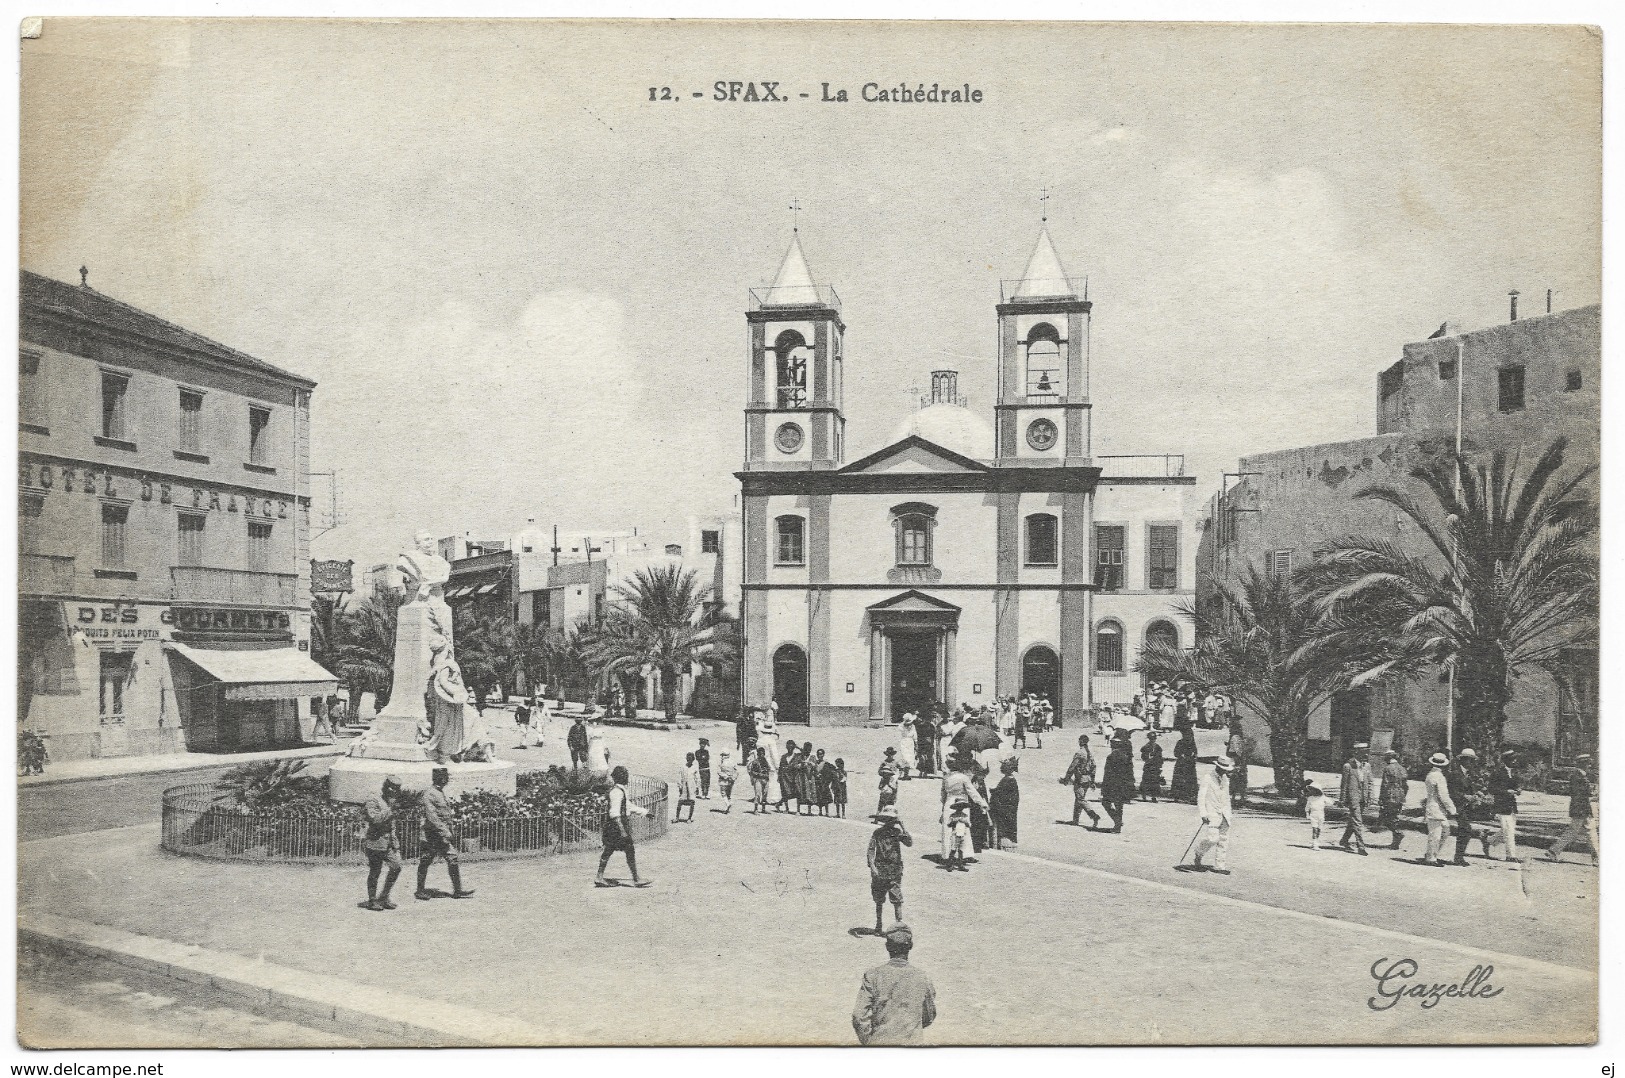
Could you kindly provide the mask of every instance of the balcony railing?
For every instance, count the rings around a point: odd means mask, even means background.
[[[24,553],[20,555],[19,591],[25,594],[73,594],[76,590],[76,577],[75,560],[74,556]]]
[[[1185,475],[1185,459],[1183,454],[1127,454],[1123,455],[1099,455],[1093,459],[1100,463],[1104,474],[1109,477],[1144,477],[1149,476],[1180,477]]]
[[[176,602],[263,606],[293,606],[296,602],[298,575],[230,569],[176,566],[171,568],[172,586],[171,599]]]

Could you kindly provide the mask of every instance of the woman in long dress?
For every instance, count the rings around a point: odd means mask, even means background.
[[[1180,726],[1180,739],[1174,749],[1175,762],[1169,793],[1170,799],[1192,804],[1196,802],[1198,787],[1196,768],[1197,747],[1193,728],[1188,723]]]
[[[1019,759],[1011,756],[1000,764],[1002,777],[993,790],[989,799],[989,812],[994,828],[993,840],[997,849],[1003,849],[1007,844],[1014,846],[1018,841],[1018,816],[1020,793],[1015,774],[1019,768]]]
[[[1121,833],[1125,805],[1136,797],[1131,752],[1131,741],[1126,731],[1120,731],[1104,764],[1100,789],[1100,799],[1102,806],[1113,819],[1112,833]]]
[[[899,770],[901,779],[906,780],[911,777],[911,773],[916,767],[917,744],[915,731],[916,717],[913,712],[905,712],[900,722],[896,745],[896,765]]]
[[[942,780],[940,814],[939,818],[942,860],[946,860],[950,847],[950,833],[948,824],[951,804],[963,800],[971,804],[973,817],[978,809],[985,814],[987,809],[986,797],[977,790],[971,775],[964,769],[973,767],[973,763],[954,757],[947,764],[947,770]]]
[[[937,732],[930,712],[926,711],[917,717],[915,724],[916,771],[923,777],[934,776],[937,772],[935,755]]]
[[[1147,740],[1140,753],[1143,764],[1139,790],[1141,798],[1154,802],[1164,795],[1162,771],[1164,764],[1164,755],[1155,730],[1147,733]]]

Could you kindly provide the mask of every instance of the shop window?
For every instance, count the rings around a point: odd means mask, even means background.
[[[270,570],[271,562],[271,550],[272,524],[251,521],[248,525],[248,567],[251,571],[266,572]]]
[[[268,409],[251,406],[249,410],[249,462],[256,465],[267,466],[271,457],[270,436],[271,413]]]
[[[99,698],[100,718],[103,723],[123,722],[125,717],[126,690],[133,673],[133,652],[100,652],[100,694]]]
[[[103,502],[101,509],[101,564],[103,568],[122,569],[125,565],[128,506]]]
[[[196,567],[204,565],[204,538],[207,517],[203,514],[182,512],[177,514],[177,565],[187,567]]]
[[[180,389],[179,396],[178,447],[182,452],[201,453],[201,420],[203,404],[203,394],[192,390]]]
[[[1179,528],[1174,525],[1150,525],[1147,532],[1148,574],[1148,587],[1153,590],[1178,590]]]
[[[776,520],[777,540],[775,563],[779,565],[796,566],[804,564],[804,519],[799,516],[781,516]]]
[[[1124,588],[1125,527],[1117,525],[1095,525],[1096,567],[1096,585],[1102,592],[1117,592]]]
[[[1105,621],[1097,627],[1095,637],[1095,673],[1100,674],[1122,674],[1124,670],[1123,628],[1117,622]]]
[[[1499,369],[1498,374],[1498,409],[1504,413],[1521,410],[1525,407],[1525,369],[1522,365]]]
[[[1037,567],[1053,567],[1059,564],[1058,537],[1058,519],[1049,514],[1034,514],[1026,518],[1026,565]]]
[[[706,554],[720,554],[720,531],[714,530],[701,530],[701,553]]]
[[[126,402],[129,379],[124,376],[104,371],[101,377],[101,437],[108,439],[122,441],[127,439],[126,414]]]

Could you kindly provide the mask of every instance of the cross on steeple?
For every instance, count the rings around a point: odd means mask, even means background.
[[[1041,213],[1041,223],[1047,223],[1047,208],[1044,204],[1052,198],[1048,193],[1047,187],[1042,187],[1039,198]]]
[[[792,212],[793,232],[798,233],[798,215],[801,208],[798,198],[793,198],[789,208]]]

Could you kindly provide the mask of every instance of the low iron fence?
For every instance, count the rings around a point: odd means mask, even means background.
[[[193,783],[166,789],[162,802],[162,848],[177,854],[227,860],[308,863],[366,860],[361,848],[366,829],[361,820],[337,817],[258,814],[221,800],[221,789],[210,783]],[[467,820],[454,824],[453,837],[463,860],[545,856],[599,847],[606,807],[597,799],[591,803],[560,804],[534,814]],[[630,814],[634,841],[643,842],[667,832],[667,783],[636,775],[628,783],[629,800],[649,815]],[[415,809],[397,815],[396,832],[403,859],[412,860],[421,854],[420,814]]]

